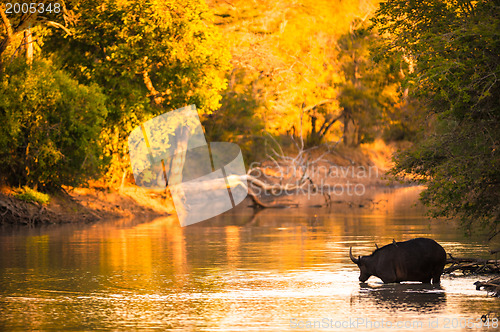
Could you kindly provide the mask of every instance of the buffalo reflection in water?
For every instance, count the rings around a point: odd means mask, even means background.
[[[390,310],[396,310],[400,309],[409,310],[414,310],[420,312],[432,312],[442,310],[446,303],[446,295],[444,289],[439,285],[416,283],[408,283],[398,284],[396,283],[373,286],[365,283],[360,284],[359,299],[364,303],[368,300],[374,303],[377,307]]]

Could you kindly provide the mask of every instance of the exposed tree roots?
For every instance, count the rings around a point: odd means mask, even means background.
[[[500,260],[483,259],[471,258],[458,258],[454,257],[449,253],[449,259],[447,260],[447,264],[451,264],[449,267],[445,268],[443,273],[448,274],[455,271],[460,271],[464,274],[478,274],[485,273],[483,274],[494,273],[500,273]]]
[[[61,213],[54,211],[49,207],[33,202],[27,202],[16,199],[8,195],[0,193],[0,224],[16,224],[32,226],[43,224],[48,224],[66,222],[71,222],[76,220],[85,222],[97,220],[101,218],[94,212],[78,203],[68,194],[62,191],[58,193],[61,204],[67,205],[61,210],[68,210]]]
[[[454,257],[449,253],[449,258],[447,262],[448,267],[444,268],[443,274],[449,274],[456,271],[459,271],[465,275],[494,274],[500,274],[500,260],[492,259],[464,258]],[[478,281],[474,283],[477,290],[483,289],[492,295],[500,298],[500,276],[497,276],[487,281]]]
[[[476,286],[476,290],[481,290],[481,288],[496,297],[500,297],[500,277],[496,277],[484,282],[482,282],[478,281],[474,283]]]
[[[49,223],[53,219],[52,212],[48,210],[44,206],[34,203],[21,202],[13,199],[5,195],[0,195],[0,224],[6,223],[11,224],[15,224],[34,225],[44,223]]]

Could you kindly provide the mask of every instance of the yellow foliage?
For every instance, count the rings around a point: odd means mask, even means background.
[[[311,130],[307,113],[302,115],[302,110],[323,100],[332,99],[325,113],[334,114],[339,112],[335,85],[341,81],[340,71],[337,61],[338,52],[337,39],[349,31],[351,22],[356,18],[363,18],[374,11],[378,1],[347,1],[309,0],[286,2],[280,2],[264,0],[250,1],[208,1],[209,6],[214,10],[217,24],[221,25],[226,39],[231,48],[233,68],[233,76],[237,71],[244,74],[234,78],[234,84],[229,86],[229,91],[242,93],[247,85],[253,86],[251,98],[257,100],[262,107],[255,109],[255,116],[264,121],[266,131],[274,134],[299,133],[301,125],[304,134]],[[324,114],[314,114],[322,121]]]

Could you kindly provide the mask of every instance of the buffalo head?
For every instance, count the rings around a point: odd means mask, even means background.
[[[372,263],[370,258],[368,257],[362,256],[358,256],[358,258],[355,258],[352,253],[352,247],[350,247],[350,253],[349,251],[350,258],[353,262],[353,263],[357,264],[360,270],[360,275],[359,280],[362,282],[366,282],[370,276],[374,274]]]

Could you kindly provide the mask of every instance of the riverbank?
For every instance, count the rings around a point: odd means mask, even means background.
[[[0,188],[0,224],[19,224],[24,225],[55,224],[77,222],[93,222],[104,219],[141,217],[150,218],[175,214],[175,210],[170,196],[163,192],[157,192],[147,191],[134,185],[130,184],[118,189],[109,188],[97,183],[91,183],[88,188],[79,188],[65,187],[59,192],[51,193],[49,201],[45,203],[20,197],[18,188],[6,187]],[[311,173],[311,178],[315,185],[333,193],[331,198],[333,202],[344,202],[360,205],[370,204],[371,197],[364,194],[366,189],[385,187],[391,184],[385,178],[386,172],[392,165],[391,157],[398,147],[394,145],[387,145],[380,140],[373,143],[362,145],[358,148],[339,147],[323,156],[324,162],[318,163]],[[303,197],[296,196],[305,205],[320,205],[325,204],[324,197],[316,191],[311,198],[310,191]],[[313,158],[323,155],[326,151],[318,149],[311,154]],[[272,172],[272,164],[263,163],[263,170]]]
[[[149,192],[135,186],[127,186],[118,190],[95,185],[88,188],[77,188],[65,187],[60,191],[49,195],[50,199],[45,205],[32,200],[20,199],[13,188],[6,187],[0,188],[0,224],[20,224],[25,225],[56,224],[78,222],[93,222],[103,219],[137,217],[151,218],[170,215],[176,213],[171,200],[165,193]]]

